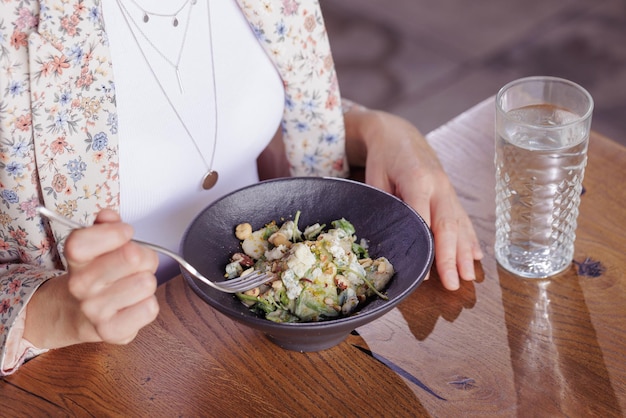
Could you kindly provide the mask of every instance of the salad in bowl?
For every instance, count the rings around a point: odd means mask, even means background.
[[[276,322],[300,322],[321,321],[351,314],[362,303],[373,297],[388,299],[382,292],[394,274],[393,265],[383,256],[373,259],[369,256],[367,240],[357,238],[355,227],[344,218],[332,221],[328,229],[325,224],[314,223],[300,231],[298,223],[301,214],[298,210],[293,220],[288,220],[279,225],[273,221],[254,231],[249,223],[240,223],[235,230],[235,235],[241,242],[241,252],[234,253],[225,269],[225,276],[229,279],[246,276],[255,270],[268,273],[271,279],[262,286],[236,295],[244,304],[267,319]]]

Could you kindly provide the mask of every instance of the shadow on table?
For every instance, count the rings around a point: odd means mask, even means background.
[[[431,270],[430,279],[422,283],[418,289],[410,296],[412,303],[402,303],[398,307],[405,317],[419,317],[419,321],[410,321],[409,325],[412,333],[418,340],[423,341],[432,333],[438,320],[442,318],[449,322],[454,322],[465,309],[472,309],[476,303],[476,290],[475,283],[481,283],[484,279],[484,273],[481,264],[477,261],[476,268],[477,282],[468,282],[462,281],[461,286],[457,291],[452,292],[444,289],[434,266]]]
[[[613,389],[579,281],[574,268],[550,280],[533,280],[517,278],[498,266],[498,273],[502,294],[502,298],[517,399],[517,416],[622,416],[618,400]]]

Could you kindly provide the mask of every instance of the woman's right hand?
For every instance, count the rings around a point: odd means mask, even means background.
[[[131,226],[121,222],[119,215],[114,211],[105,209],[99,213],[93,226],[73,231],[66,240],[65,249],[68,270],[66,274],[49,280],[38,289],[27,307],[24,337],[38,348],[57,348],[83,342],[97,342],[102,341],[117,344],[124,344],[132,341],[140,329],[154,320],[160,310],[155,295],[157,284],[155,273],[158,263],[158,258],[155,252],[131,241],[133,230]]]

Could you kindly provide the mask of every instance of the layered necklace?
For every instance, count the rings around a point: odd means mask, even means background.
[[[187,7],[188,9],[182,36],[175,59],[170,59],[143,30],[140,24],[132,18],[132,14],[120,0],[116,0],[117,4],[137,46],[148,68],[170,107],[193,144],[204,164],[206,171],[202,178],[201,184],[203,189],[207,190],[212,188],[218,181],[218,173],[213,168],[217,145],[218,127],[217,92],[213,48],[213,37],[211,23],[210,2],[207,1],[210,61],[212,75],[214,119],[213,140],[213,148],[209,162],[205,157],[190,130],[180,114],[156,73],[138,39],[138,33],[147,43],[174,71],[180,93],[184,94],[183,80],[179,69],[192,14],[192,9],[198,0],[186,0],[178,9],[171,13],[160,13],[148,11],[142,7],[134,0],[129,0],[141,11],[143,24],[147,24],[152,21],[152,17],[169,19],[173,27],[177,27],[181,24],[178,15]]]

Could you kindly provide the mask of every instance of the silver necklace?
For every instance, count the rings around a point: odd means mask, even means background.
[[[131,22],[135,23],[130,17],[128,11],[121,2],[121,0],[116,0],[124,19],[145,62],[166,100],[190,139],[203,162],[207,171],[203,176],[201,184],[204,190],[210,190],[218,181],[218,173],[213,168],[217,142],[218,130],[217,91],[213,50],[212,27],[211,21],[210,2],[207,1],[209,39],[209,51],[211,58],[210,62],[211,64],[214,107],[214,115],[213,148],[209,164],[208,163],[196,141],[180,114],[173,103],[155,72],[138,40],[137,36],[131,26]],[[188,28],[192,6],[196,4],[197,0],[188,0],[185,4],[191,2],[187,24]],[[180,55],[183,49],[181,44]],[[153,43],[146,38],[152,46]]]
[[[142,10],[143,14],[143,22],[145,23],[149,22],[151,16],[163,17],[167,17],[172,18],[172,26],[177,27],[179,23],[178,17],[177,16],[184,7],[188,4],[190,0],[188,0],[180,6],[181,7],[172,13],[163,13],[151,12],[146,10],[134,0],[130,1],[137,7]],[[193,2],[195,5],[195,0]]]
[[[149,16],[168,17],[173,17],[173,26],[176,27],[180,24],[177,16],[188,4],[192,4],[189,8],[182,40],[175,60],[170,59],[146,34],[135,20],[129,17],[132,15],[121,1],[117,1],[118,5],[122,10],[127,24],[131,22],[135,29],[144,39],[175,71],[180,93],[183,95],[184,91],[179,68],[183,50],[187,36],[192,9],[192,6],[196,4],[198,0],[187,0],[172,14],[164,13],[149,12],[139,5],[135,0],[130,1],[143,12],[143,20],[146,24],[149,20]],[[135,32],[131,29],[133,33]]]

